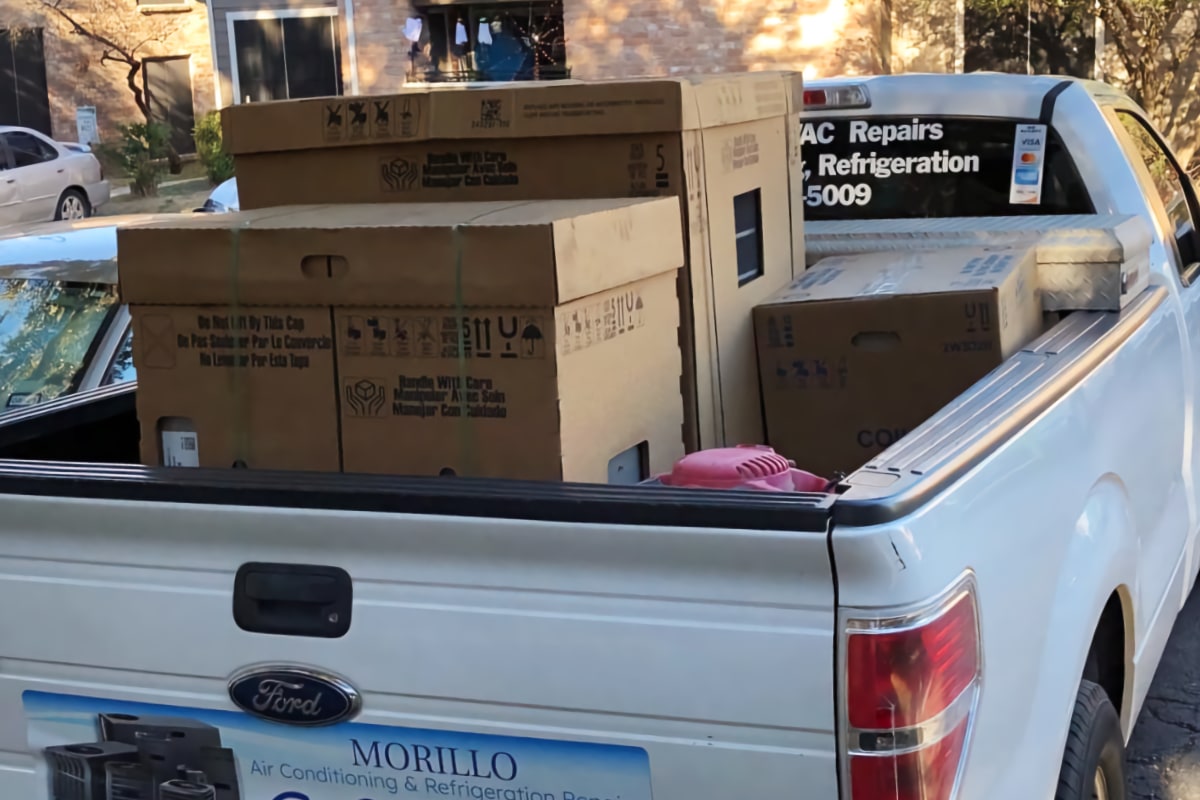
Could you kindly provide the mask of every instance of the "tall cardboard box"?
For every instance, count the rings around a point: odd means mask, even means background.
[[[667,467],[683,453],[676,275],[683,262],[683,240],[676,198],[286,207],[134,225],[118,230],[122,297],[132,307],[143,462],[394,474],[457,475],[588,482],[635,481]]]
[[[236,156],[241,204],[248,209],[293,203],[345,203],[674,196],[681,198],[688,264],[680,280],[681,344],[684,354],[685,438],[690,449],[762,441],[761,403],[755,383],[751,308],[783,287],[803,265],[802,203],[797,113],[803,100],[799,73],[760,72],[673,79],[587,82],[571,81],[499,87],[425,89],[384,96],[345,97],[237,105],[222,110],[225,143]]]
[[[997,246],[953,248],[923,252],[888,252],[824,258],[775,297],[755,309],[754,315],[768,442],[803,468],[828,476],[857,469],[919,425],[1041,333],[1043,323],[1034,246]]]

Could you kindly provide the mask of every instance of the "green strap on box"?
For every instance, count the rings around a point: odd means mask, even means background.
[[[471,420],[468,415],[469,405],[467,398],[467,358],[465,328],[465,308],[462,277],[463,245],[461,224],[455,224],[451,230],[454,249],[456,337],[457,345],[457,362],[459,382],[459,404],[460,412],[457,426],[460,472],[469,475],[476,475],[475,450],[472,446]]]

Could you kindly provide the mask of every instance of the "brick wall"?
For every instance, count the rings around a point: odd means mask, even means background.
[[[77,106],[96,106],[100,138],[110,141],[117,136],[116,125],[142,120],[126,81],[127,68],[121,65],[100,63],[102,48],[84,37],[70,34],[59,21],[48,16],[33,2],[26,0],[9,0],[5,5],[4,25],[15,27],[41,27],[43,31],[48,90],[52,119],[52,136],[70,141],[76,138],[75,110]],[[199,2],[188,2],[182,9],[169,14],[176,29],[165,44],[152,43],[139,52],[143,57],[189,55],[196,118],[215,106],[212,60],[206,6]],[[161,23],[155,18],[169,16],[163,13],[145,14],[138,10],[135,0],[104,0],[103,4],[94,0],[64,0],[64,8],[77,12],[81,21],[100,7],[113,14],[125,14],[130,38]],[[140,73],[137,78],[138,86],[144,86]]]
[[[359,88],[361,94],[385,93],[403,84],[410,64],[408,42],[403,36],[405,19],[416,14],[408,0],[353,0],[353,25],[356,42]],[[343,40],[342,53],[343,73],[348,93],[351,85],[351,71],[349,49]],[[346,36],[347,24],[345,0],[339,0],[338,4],[344,40]]]
[[[914,56],[907,45],[889,58],[889,51],[881,44],[882,0],[564,0],[568,63],[575,77],[583,79],[797,67],[812,75],[877,73],[889,59],[925,68],[946,61],[944,54]],[[403,82],[409,63],[405,41],[401,34],[405,19],[415,13],[409,0],[352,0],[360,93],[383,92]],[[343,46],[343,66],[349,87],[349,48]],[[954,30],[952,20],[946,34],[952,55]],[[345,0],[338,1],[345,30]]]
[[[879,6],[876,0],[679,0],[672,3],[667,0],[565,0],[568,61],[575,77],[592,78],[785,68],[803,69],[809,75],[878,73],[881,63]]]

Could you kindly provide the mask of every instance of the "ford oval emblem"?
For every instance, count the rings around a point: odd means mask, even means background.
[[[319,726],[335,724],[355,716],[361,708],[361,696],[346,680],[328,673],[301,667],[266,665],[247,668],[233,676],[229,681],[228,690],[231,699],[241,709],[254,716],[277,723],[302,726]]]

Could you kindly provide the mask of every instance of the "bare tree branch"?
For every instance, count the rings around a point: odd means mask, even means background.
[[[99,63],[106,65],[110,64],[124,68],[126,84],[139,111],[147,122],[153,121],[153,111],[145,92],[138,79],[150,46],[167,43],[180,29],[181,23],[172,15],[146,15],[139,13],[135,0],[23,0],[26,4],[56,20],[63,32],[89,41],[99,49]]]

